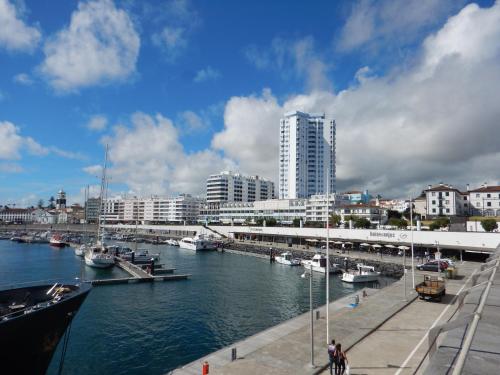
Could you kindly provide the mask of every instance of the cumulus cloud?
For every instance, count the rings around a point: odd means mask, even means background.
[[[326,91],[314,91],[308,94],[293,96],[280,103],[268,90],[260,96],[234,97],[226,104],[224,129],[213,137],[212,146],[237,162],[243,170],[277,179],[279,119],[288,109],[330,113],[337,120],[337,190],[365,187],[385,195],[407,196],[410,191],[420,190],[430,183],[446,181],[455,185],[476,184],[486,181],[499,183],[497,174],[500,151],[495,135],[499,128],[500,108],[498,104],[498,90],[500,83],[500,2],[489,8],[482,8],[472,3],[448,20],[441,29],[427,37],[420,50],[421,58],[408,70],[394,68],[394,72],[381,76],[370,75],[369,68],[361,69],[356,76],[360,79],[350,87],[336,94]]]
[[[313,37],[306,37],[295,40],[287,40],[282,38],[276,37],[272,41],[270,46],[265,48],[252,45],[245,48],[244,54],[248,61],[252,63],[259,69],[276,71],[285,79],[289,79],[293,78],[304,79],[308,90],[314,90],[331,89],[331,83],[328,77],[328,73],[331,68],[330,64],[326,63],[322,55],[316,51]]]
[[[197,72],[193,80],[194,82],[199,83],[211,80],[217,80],[220,76],[220,72],[216,70],[209,66],[206,66],[208,67],[202,69]]]
[[[45,43],[44,49],[45,59],[40,67],[41,73],[56,90],[64,92],[73,91],[86,87],[124,80],[134,73],[140,45],[140,40],[133,23],[125,10],[116,8],[112,0],[95,0],[87,2],[79,2],[77,10],[72,14],[69,26],[63,29]]]
[[[336,42],[338,50],[348,52],[360,48],[370,49],[374,52],[379,49],[385,49],[403,46],[416,40],[427,30],[440,24],[449,15],[460,8],[465,1],[461,0],[368,0],[360,0],[352,3],[351,11],[342,28]]]
[[[2,46],[6,49],[12,51],[25,51],[29,52],[33,51],[38,44],[41,37],[41,33],[37,27],[27,25],[22,18],[22,11],[7,0],[0,0],[0,28],[0,46]]]
[[[30,137],[25,137],[21,136],[19,127],[8,121],[0,121],[0,139],[2,140],[0,143],[0,159],[9,160],[13,160],[20,159],[23,151],[36,155],[46,155],[49,151],[44,147],[42,146]]]
[[[86,126],[89,130],[94,131],[102,131],[106,129],[108,121],[106,117],[102,115],[94,115],[89,121]]]
[[[210,122],[207,117],[202,117],[194,112],[192,111],[185,111],[178,114],[177,123],[178,128],[184,133],[191,133],[198,132],[206,130],[210,127]]]
[[[92,165],[90,166],[84,167],[83,170],[86,173],[95,176],[101,176],[102,174],[103,167],[100,165]]]
[[[197,194],[203,193],[207,174],[214,173],[233,166],[231,162],[210,149],[193,153],[187,153],[179,141],[179,132],[173,122],[160,114],[153,116],[139,112],[131,116],[131,126],[120,125],[115,127],[112,135],[103,138],[102,142],[109,145],[110,174],[114,183],[125,183],[135,192],[139,194],[163,194],[181,192]],[[95,171],[94,168],[89,168],[88,172]]]

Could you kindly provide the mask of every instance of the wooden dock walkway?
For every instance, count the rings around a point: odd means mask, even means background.
[[[116,266],[128,273],[132,277],[117,278],[111,279],[89,280],[90,283],[94,286],[136,283],[166,281],[183,280],[187,279],[192,275],[188,274],[172,275],[170,274],[174,272],[175,268],[164,268],[163,265],[155,265],[155,275],[152,275],[144,270],[141,265],[136,265],[130,262],[115,256]],[[168,273],[169,275],[163,275]]]

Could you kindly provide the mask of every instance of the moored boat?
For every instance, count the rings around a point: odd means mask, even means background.
[[[216,245],[211,241],[210,240],[197,237],[193,238],[187,237],[179,241],[179,247],[185,249],[196,251],[205,250],[214,250],[216,249]]]
[[[342,281],[351,283],[370,282],[377,281],[381,273],[376,271],[373,266],[369,266],[359,263],[357,266],[357,270],[353,270],[343,273],[341,279]]]
[[[301,259],[297,258],[293,258],[293,256],[291,252],[285,252],[280,255],[281,256],[276,256],[275,259],[276,262],[282,264],[292,266],[297,266],[301,265]]]
[[[51,246],[56,247],[64,247],[66,246],[66,242],[64,240],[61,235],[57,234],[53,234],[49,242]]]
[[[46,372],[58,343],[88,294],[91,288],[89,284],[55,284],[53,285],[39,285],[0,291],[0,359],[4,365],[10,368],[13,373],[42,375]]]
[[[303,260],[301,262],[305,269],[326,274],[327,270],[326,271],[327,265],[327,261],[326,257],[322,254],[316,253],[311,260]],[[338,264],[330,263],[329,268],[329,273],[340,273],[340,268]]]

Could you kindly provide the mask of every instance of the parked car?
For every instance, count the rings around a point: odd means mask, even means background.
[[[424,264],[417,265],[416,267],[418,270],[427,271],[431,271],[438,272],[438,264],[439,262],[440,270],[442,271],[446,270],[448,267],[448,263],[444,261],[439,261],[433,260],[435,261],[431,261]]]
[[[445,262],[451,267],[455,267],[455,263],[452,259],[446,258],[441,258],[440,260]]]

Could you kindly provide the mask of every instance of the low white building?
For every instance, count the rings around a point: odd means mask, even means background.
[[[7,223],[31,223],[33,219],[32,215],[33,209],[15,208],[5,208],[0,211],[0,222]]]
[[[321,222],[326,223],[328,216],[333,214],[335,208],[337,208],[350,205],[350,197],[345,194],[330,194],[329,199],[329,209],[327,202],[327,195],[325,194],[323,195],[314,195],[309,198],[306,203],[306,221]]]
[[[334,209],[335,214],[340,216],[341,222],[346,223],[349,221],[349,217],[352,216],[368,219],[372,224],[384,224],[387,220],[387,209],[377,206],[373,205],[359,204],[351,205],[340,207]]]
[[[468,192],[462,192],[450,185],[441,183],[434,186],[429,185],[425,191],[426,199],[426,217],[449,216],[462,216],[468,214],[469,209],[468,196]]]
[[[260,218],[273,218],[278,222],[284,224],[292,224],[294,219],[306,220],[306,199],[277,199],[272,200],[249,202],[233,202],[220,204],[220,222],[224,224],[232,224],[253,223]]]
[[[41,209],[36,209],[31,213],[32,217],[32,222],[38,224],[55,224],[57,221],[57,215],[55,215],[45,210]]]
[[[470,215],[491,216],[500,216],[500,186],[489,186],[485,184],[480,187],[480,188],[469,191],[470,211]]]
[[[127,198],[117,197],[109,199],[104,202],[104,216],[106,223],[132,223],[137,221],[143,224],[182,223],[192,223],[197,221],[200,209],[205,201],[201,198],[193,197],[190,195],[184,194],[177,197],[162,197],[154,196],[147,198],[137,198],[133,197]]]

